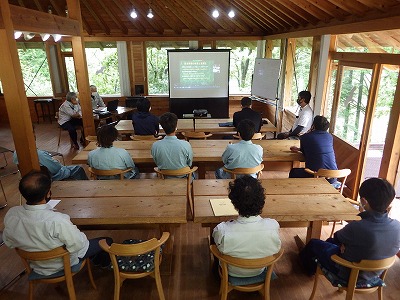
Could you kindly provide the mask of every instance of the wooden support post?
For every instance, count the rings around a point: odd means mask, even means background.
[[[31,119],[28,102],[25,92],[22,74],[17,48],[16,42],[14,38],[14,29],[11,18],[9,4],[7,0],[0,0],[0,9],[1,17],[3,21],[0,25],[0,66],[0,77],[4,91],[4,96],[16,150],[18,154],[19,166],[22,175],[24,175],[33,169],[40,169]]]

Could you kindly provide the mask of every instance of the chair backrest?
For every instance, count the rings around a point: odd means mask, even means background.
[[[284,251],[282,247],[279,252],[270,256],[254,259],[249,259],[233,257],[228,255],[222,254],[218,249],[216,245],[210,245],[210,249],[212,253],[215,257],[219,259],[220,264],[221,268],[221,287],[220,292],[223,294],[227,292],[232,289],[236,289],[242,291],[247,291],[247,292],[260,290],[261,291],[265,291],[265,299],[270,299],[269,294],[270,282],[274,264],[280,259]],[[228,289],[228,265],[234,266],[247,269],[259,269],[267,266],[267,271],[264,282],[257,284],[253,284],[246,286],[230,286],[230,289]],[[224,297],[226,300],[226,293]]]
[[[264,138],[265,137],[265,133],[254,133],[253,138],[252,136],[252,140],[260,140]],[[234,135],[232,136],[236,139],[240,139],[240,136],[238,135]]]
[[[132,168],[129,168],[124,170],[120,169],[102,170],[97,169],[92,167],[88,167],[88,170],[96,180],[98,176],[114,176],[118,175],[120,176],[120,180],[123,180],[124,178],[124,174],[132,170]]]
[[[362,260],[359,262],[350,262],[342,258],[337,255],[332,255],[330,259],[336,263],[351,269],[347,287],[342,289],[347,290],[347,293],[351,293],[351,295],[355,293],[360,292],[364,293],[373,292],[380,287],[364,288],[356,289],[356,285],[358,277],[359,271],[383,271],[380,277],[383,281],[385,277],[387,270],[395,263],[396,259],[396,255],[391,257],[379,260]],[[348,294],[346,299],[353,299]]]
[[[184,135],[185,140],[194,139],[207,139],[207,138],[212,136],[212,134],[210,133],[206,134],[205,132],[191,131],[185,131],[187,132],[182,132],[183,137]]]
[[[159,140],[163,138],[163,136],[159,136],[155,137],[154,135],[131,135],[130,138],[134,141],[151,140]]]
[[[315,174],[314,172],[314,177],[319,178],[319,177],[330,178],[337,178],[338,180],[340,179],[341,183],[340,190],[339,188],[340,193],[343,193],[344,186],[348,176],[351,172],[351,170],[349,169],[332,170],[324,169],[319,169]]]
[[[155,172],[160,175],[163,179],[167,176],[181,176],[188,175],[186,176],[187,184],[187,200],[189,204],[191,210],[191,214],[194,218],[194,205],[192,191],[192,173],[194,173],[198,168],[196,165],[191,168],[187,166],[183,168],[175,170],[161,170],[156,167],[154,169]]]
[[[257,178],[261,178],[260,177],[264,168],[264,164],[261,164],[257,166],[252,168],[242,168],[230,169],[226,169],[224,166],[223,169],[224,171],[229,173],[232,174],[233,179],[237,178],[236,177],[236,175],[244,175],[257,174]]]

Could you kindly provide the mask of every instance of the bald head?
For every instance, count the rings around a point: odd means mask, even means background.
[[[34,205],[40,202],[45,199],[50,190],[51,186],[51,179],[48,174],[44,173],[45,172],[39,171],[34,170],[23,176],[19,184],[19,190],[22,196],[25,198],[28,205]]]

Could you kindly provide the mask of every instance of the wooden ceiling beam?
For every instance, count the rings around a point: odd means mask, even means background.
[[[42,7],[40,2],[38,0],[34,0],[34,3],[37,8],[37,10],[42,11],[44,11]]]
[[[329,0],[327,1],[331,3],[334,5],[339,7],[347,12],[351,15],[355,15],[360,17],[364,15],[368,9],[364,4],[360,3],[355,3],[355,1],[343,0]]]
[[[113,11],[111,11],[112,7],[113,6],[108,7],[110,6],[105,5],[103,1],[101,0],[97,0],[97,1],[106,13],[112,20],[116,25],[121,30],[124,35],[128,34],[128,30],[126,26],[116,17]]]
[[[293,20],[289,17],[285,15],[278,9],[270,3],[269,2],[265,2],[264,4],[266,8],[270,13],[274,15],[280,20],[283,25],[284,28],[292,27],[296,27],[298,24],[297,22]]]
[[[58,1],[54,0],[50,0],[50,4],[54,9],[58,16],[66,16],[65,11],[65,6],[64,8],[60,8],[60,3]]]
[[[241,16],[241,11],[236,9],[234,18],[230,18],[228,15],[229,11],[234,8],[233,3],[233,2],[226,0],[220,0],[219,2],[221,6],[223,9],[224,16],[225,16],[229,19],[243,32],[251,33],[255,30],[251,23],[247,17],[245,21]]]
[[[278,30],[286,27],[281,23],[279,19],[275,18],[274,14],[272,16],[267,13],[268,9],[268,8],[263,5],[261,1],[258,2],[249,2],[248,5],[250,11],[251,9],[252,14],[257,15],[259,20],[262,22],[264,22],[268,23],[272,26]]]
[[[121,1],[117,0],[112,0],[113,4],[119,9],[121,13],[125,15],[125,16],[136,29],[143,35],[145,34],[145,29],[141,23],[139,22],[138,22],[130,17],[130,10],[125,7],[122,6]]]
[[[304,26],[308,24],[308,22],[307,20],[300,17],[293,12],[285,6],[279,1],[275,0],[270,0],[269,3],[288,18],[295,22],[299,25],[303,25]],[[298,26],[292,26],[295,28]]]
[[[345,18],[348,14],[343,10],[339,7],[334,5],[328,1],[311,0],[307,0],[307,2],[312,3],[312,4],[320,9],[333,18],[335,18],[339,20],[344,20]]]
[[[110,28],[105,24],[104,19],[103,21],[93,9],[91,4],[90,6],[88,2],[86,1],[88,0],[80,0],[83,5],[84,5],[91,15],[95,20],[98,25],[102,28],[106,35],[110,35]]]
[[[45,33],[54,34],[71,35],[71,36],[79,34],[79,23],[75,20],[70,19],[47,13],[48,12],[42,12],[25,8],[20,6],[10,5],[10,12],[14,30],[21,31],[25,31],[35,33]]]
[[[241,14],[245,15],[252,23],[257,25],[257,27],[259,27],[265,32],[272,32],[278,29],[278,27],[274,24],[273,24],[269,21],[261,21],[258,12],[255,12],[255,11],[248,3],[244,4],[244,3],[240,1],[236,1],[235,4],[235,8],[236,6],[239,11],[240,9]]]
[[[157,2],[152,2],[151,6],[157,13],[168,25],[174,32],[178,35],[182,34],[182,25],[187,27],[193,34],[199,34],[200,30],[199,28],[200,24],[193,24],[197,21],[194,22],[186,17],[186,14],[182,12],[181,8],[176,5],[172,1],[167,3],[167,5],[165,1],[155,1]],[[179,23],[178,22],[183,25],[176,24]]]
[[[370,8],[376,9],[382,12],[388,11],[387,10],[387,8],[398,3],[398,1],[392,0],[386,1],[388,0],[378,0],[380,1],[374,0],[358,0],[356,1]]]
[[[146,4],[146,8],[142,7],[137,7],[136,3],[132,0],[129,0],[131,7],[136,7],[136,11],[138,15],[138,18],[134,21],[139,22],[144,22],[150,26],[154,31],[160,35],[164,35],[164,28],[158,24],[157,18],[159,18],[159,16],[155,16],[154,18],[149,21],[147,17],[147,12],[148,8]],[[150,34],[148,31],[146,27],[144,27],[144,31],[143,35]]]
[[[314,6],[313,3],[310,2],[306,0],[290,0],[290,1],[304,10],[308,12],[321,21],[327,23],[333,18],[328,14],[322,10],[318,7]]]
[[[313,25],[316,25],[319,21],[319,19],[314,16],[310,13],[299,6],[297,2],[291,2],[291,0],[280,0],[281,4],[285,6],[293,12],[299,18],[301,18],[305,20]]]

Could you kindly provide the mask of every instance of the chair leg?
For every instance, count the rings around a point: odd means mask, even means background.
[[[336,221],[333,221],[332,228],[330,235],[330,237],[334,237],[333,236],[335,229]]]
[[[384,287],[380,286],[377,291],[378,293],[378,298],[379,300],[383,300],[383,288]]]
[[[94,281],[94,280],[91,268],[91,263],[89,258],[87,258],[86,261],[87,267],[89,278],[93,288],[96,290],[97,290],[97,287]]]
[[[29,300],[33,300],[34,285],[33,281],[30,281],[29,284]]]
[[[312,293],[310,296],[309,300],[315,299],[314,298],[316,291],[318,283],[319,277],[319,275],[322,275],[322,272],[319,266],[317,266],[317,269],[315,275],[313,288]]]
[[[119,300],[120,296],[120,289],[122,282],[121,283],[119,274],[114,272],[114,278],[115,276],[114,285],[114,300]]]
[[[66,283],[69,296],[69,300],[76,300],[76,296],[73,281],[72,276],[65,276]]]
[[[161,278],[159,270],[157,270],[154,275],[156,283],[157,290],[159,295],[159,299],[161,300],[165,300],[165,298],[162,285]]]

